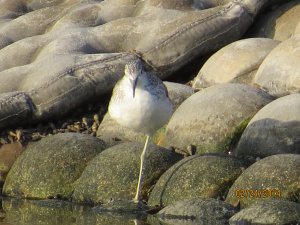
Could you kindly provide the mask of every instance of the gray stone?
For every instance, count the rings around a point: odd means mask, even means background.
[[[221,84],[230,82],[235,83],[251,84],[254,76],[258,68],[267,55],[281,42],[270,39],[264,38],[252,38],[250,39],[245,39],[234,42],[222,48],[209,58],[201,69],[197,76],[194,80],[193,84],[193,88],[205,88],[217,84]]]
[[[164,82],[164,83],[166,86],[168,91],[169,97],[173,105],[173,111],[177,111],[176,110],[184,100],[185,100],[193,94],[194,94],[195,90],[189,86],[177,83],[171,82]]]
[[[260,157],[261,158],[277,154],[286,154],[290,153],[295,154],[300,154],[299,144],[300,146],[300,133],[299,129],[300,121],[300,117],[299,113],[300,109],[300,94],[293,94],[275,100],[267,105],[257,112],[257,113],[251,120],[244,131],[239,141],[236,149],[234,152],[235,155],[240,156]]]
[[[46,198],[50,196],[54,197],[59,194],[60,196],[69,198],[74,190],[74,183],[80,176],[82,172],[91,159],[99,153],[106,147],[102,140],[87,135],[75,133],[66,133],[64,134],[58,134],[42,139],[42,140],[31,145],[19,156],[11,168],[8,174],[3,187],[3,194],[9,196],[31,198]]]
[[[283,2],[281,3],[286,3],[277,8],[273,10],[268,12],[259,18],[254,24],[247,32],[247,36],[254,37],[260,37],[271,38],[280,41],[284,41],[288,39],[292,36],[297,25],[299,21],[298,19],[300,15],[300,0],[295,0]]]
[[[214,152],[227,153],[234,145],[236,140],[239,136],[254,114],[261,108],[273,100],[272,97],[260,90],[246,85],[244,84],[225,84],[212,86],[194,94],[183,102],[173,115],[170,120],[167,126],[164,142],[165,146],[173,146],[183,148],[190,144],[195,145],[197,149],[196,153]]]
[[[300,184],[299,178],[300,174],[299,168],[300,164],[300,155],[294,154],[280,154],[267,157],[253,164],[242,173],[231,187],[226,198],[226,202],[235,206],[239,205],[242,209],[248,206],[259,202],[279,199],[286,199],[292,201],[299,202],[300,194],[299,192]]]
[[[73,200],[77,202],[83,202],[106,203],[116,199],[126,200],[130,200],[134,197],[136,190],[140,164],[140,156],[144,143],[137,143],[131,142],[129,143],[124,143],[108,148],[92,160],[86,168],[76,183],[75,189],[73,195]],[[141,191],[141,199],[145,198],[149,189],[161,175],[165,171],[172,165],[181,159],[182,157],[167,149],[151,144],[147,150],[145,160],[145,167]]]
[[[167,206],[160,211],[157,215],[160,219],[162,221],[168,224],[181,224],[181,221],[185,221],[185,224],[189,224],[189,220],[193,222],[190,224],[225,224],[226,221],[237,212],[237,208],[223,201],[211,198],[193,198],[189,199],[186,199]]]
[[[291,94],[299,93],[300,87],[299,81],[300,68],[298,60],[300,56],[300,51],[298,47],[300,44],[300,35],[296,35],[287,40],[283,42],[273,49],[260,66],[254,79],[254,82],[263,87],[267,92],[276,97],[280,97]]]
[[[239,224],[239,222],[247,222],[253,224],[295,224],[300,222],[300,207],[299,203],[281,200],[271,200],[267,202],[260,202],[256,204],[253,204],[242,210],[229,219],[231,225]]]
[[[176,202],[180,200],[197,197],[208,198],[222,198],[224,199],[229,189],[235,180],[249,164],[248,162],[225,154],[205,154],[201,155],[200,154],[188,157],[178,162],[162,175],[156,184],[150,195],[148,203],[151,206],[158,205],[163,207]]]

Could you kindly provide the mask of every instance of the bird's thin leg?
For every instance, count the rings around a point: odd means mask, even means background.
[[[144,168],[144,161],[145,155],[150,138],[151,135],[147,135],[147,136],[143,150],[140,157],[140,169],[138,183],[136,191],[136,194],[133,200],[134,200],[134,202],[138,203],[139,201],[139,197],[141,186],[143,174]]]

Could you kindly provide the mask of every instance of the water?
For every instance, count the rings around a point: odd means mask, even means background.
[[[90,205],[81,205],[59,200],[29,200],[9,198],[0,200],[2,207],[0,214],[0,225],[7,223],[13,225],[51,225],[98,225],[150,225],[161,224],[159,223],[150,223],[147,214],[143,213],[121,212],[98,212]]]

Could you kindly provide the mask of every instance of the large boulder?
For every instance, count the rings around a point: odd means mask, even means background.
[[[264,92],[255,88],[246,85],[227,83],[229,84],[215,85],[207,88],[194,94],[183,102],[173,115],[170,120],[167,126],[164,142],[164,146],[175,146],[180,148],[184,148],[191,144],[197,147],[196,153],[202,153],[213,152],[226,153],[234,147],[235,143],[239,136],[250,120],[259,109],[273,100],[273,98]]]
[[[238,156],[249,157],[259,157],[261,158],[277,154],[300,154],[299,144],[300,146],[300,133],[299,129],[300,123],[300,94],[293,94],[275,100],[264,107],[252,118],[243,133],[234,152]]]
[[[298,81],[299,80],[300,68],[299,62],[300,52],[299,45],[300,47],[300,35],[296,35],[283,42],[273,49],[270,53],[265,59],[260,66],[253,81],[262,87],[270,94],[276,97],[280,97],[291,94],[298,93],[300,92],[300,85]]]
[[[235,83],[252,84],[252,81],[260,65],[265,58],[265,57],[281,42],[266,38],[252,38],[248,39],[245,39],[234,42],[222,48],[209,58],[199,72],[193,83],[193,88],[205,88],[217,84],[221,84],[230,82]]]
[[[11,168],[7,176],[3,189],[3,194],[9,196],[15,197],[36,198],[47,198],[47,197],[59,195],[64,198],[70,198],[75,186],[75,182],[79,177],[91,159],[101,152],[105,147],[105,143],[100,139],[87,135],[75,133],[67,133],[63,134],[58,134],[42,139],[42,140],[31,145],[19,156]]]
[[[231,187],[226,198],[226,202],[235,206],[240,206],[241,208],[245,208],[250,205],[265,201],[284,199],[297,202],[299,201],[300,193],[300,183],[299,179],[300,173],[299,169],[300,163],[300,155],[296,154],[280,154],[267,157],[253,164],[249,167],[239,176]]]
[[[143,143],[129,142],[113,146],[107,149],[94,158],[85,169],[76,183],[75,189],[72,197],[74,201],[79,202],[102,203],[107,203],[114,200],[130,200],[134,198],[138,180],[140,165],[140,157],[143,147]],[[171,166],[183,157],[170,150],[151,144],[150,144],[146,152],[144,168],[144,174],[141,189],[141,199],[147,199],[147,193],[156,180]]]
[[[195,197],[210,198],[218,198],[225,199],[228,191],[231,186],[238,177],[249,164],[248,162],[229,155],[221,154],[205,154],[201,155],[200,154],[188,157],[178,162],[162,175],[151,192],[148,204],[152,206],[158,205],[163,207],[181,200]]]

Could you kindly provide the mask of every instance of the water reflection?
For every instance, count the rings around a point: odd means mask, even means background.
[[[28,200],[22,199],[8,198],[0,200],[2,208],[0,206],[2,213],[0,211],[0,225],[5,223],[15,225],[33,225],[37,224],[50,225],[89,225],[113,225],[117,224],[124,225],[151,225],[147,219],[147,214],[133,213],[128,212],[124,213],[116,212],[96,212],[91,205],[86,205],[72,204],[72,203],[59,200]]]

